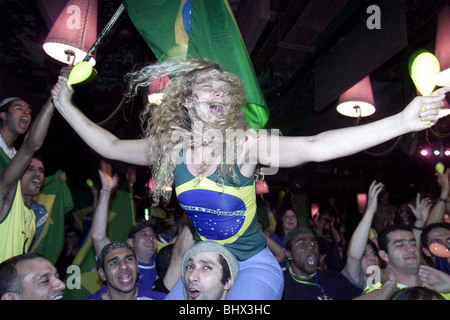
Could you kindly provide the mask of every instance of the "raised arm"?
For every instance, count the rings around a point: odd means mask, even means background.
[[[356,284],[360,281],[361,273],[364,272],[361,267],[361,263],[366,247],[373,218],[377,209],[378,196],[383,188],[383,183],[377,183],[374,179],[369,188],[367,206],[363,217],[354,232],[351,238],[348,249],[346,266],[345,267]]]
[[[119,180],[117,174],[112,175],[112,168],[106,161],[102,160],[100,162],[99,174],[102,185],[97,205],[95,209],[91,230],[91,237],[96,255],[99,255],[104,246],[111,242],[106,235],[108,219],[110,196],[118,186]]]
[[[410,204],[407,204],[413,213],[416,219],[413,226],[413,233],[416,239],[416,243],[420,245],[421,234],[424,226],[428,218],[430,211],[431,206],[431,202],[429,198],[425,196],[421,201],[420,196],[419,192],[416,197],[416,205],[415,207]]]
[[[20,179],[23,173],[27,167],[35,152],[41,148],[48,130],[54,107],[50,97],[32,123],[30,129],[26,135],[22,144],[17,153],[8,165],[0,173],[0,222],[5,215],[10,204],[11,198],[9,195],[11,195],[17,183]]]
[[[170,291],[179,279],[180,279],[182,270],[181,271],[183,257],[187,251],[193,247],[195,243],[193,234],[191,230],[188,225],[184,225],[181,229],[178,235],[172,252],[172,256],[166,273],[163,280],[164,286]]]
[[[308,137],[279,137],[279,143],[267,143],[265,137],[257,138],[257,160],[259,164],[275,166],[278,159],[279,167],[293,167],[308,162],[322,162],[354,154],[409,132],[420,131],[431,127],[436,124],[440,108],[442,107],[445,94],[450,91],[450,86],[435,91],[430,97],[417,97],[410,102],[404,110],[394,115],[368,124],[323,132],[317,135]],[[428,125],[423,121],[431,121]],[[425,111],[421,110],[425,104]]]
[[[440,187],[440,198],[431,210],[430,214],[427,221],[425,225],[442,222],[443,218],[446,208],[446,202],[448,198],[450,190],[450,180],[449,182],[450,169],[447,168],[443,174],[438,174],[437,181]]]
[[[84,115],[78,108],[74,106],[71,100],[74,90],[66,85],[67,78],[59,76],[57,82],[51,91],[55,106],[63,117],[82,139],[94,150],[104,157],[110,159],[118,160],[137,165],[149,165],[147,158],[147,154],[149,146],[148,139],[124,140],[119,139],[108,131],[95,124]]]

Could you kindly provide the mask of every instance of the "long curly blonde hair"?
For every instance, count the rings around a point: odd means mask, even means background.
[[[240,134],[249,128],[241,108],[246,104],[244,84],[237,76],[224,70],[217,64],[206,60],[184,59],[173,59],[147,66],[139,71],[127,74],[128,84],[127,96],[137,96],[139,88],[148,88],[153,80],[167,76],[171,79],[171,83],[165,88],[163,98],[160,104],[148,103],[140,115],[143,137],[148,139],[149,146],[147,155],[151,168],[154,186],[151,191],[154,207],[158,204],[161,197],[167,202],[171,199],[172,191],[171,187],[174,181],[174,172],[177,162],[181,160],[180,153],[183,149],[205,145],[209,146],[221,143],[224,153],[227,145],[233,144],[232,155],[223,156],[217,171],[217,183],[223,184],[226,180],[236,184],[238,180],[235,165],[238,155],[242,150],[244,135]],[[221,98],[206,102],[218,107],[226,107],[226,116],[212,118],[198,107],[198,102],[193,90],[203,88],[223,94]],[[197,171],[197,176],[201,176],[211,164],[203,162]],[[205,135],[205,131],[217,133],[212,135]],[[200,131],[192,128],[199,126]],[[217,136],[227,137],[223,140]],[[186,108],[190,104],[194,108]],[[193,123],[192,119],[199,119]]]

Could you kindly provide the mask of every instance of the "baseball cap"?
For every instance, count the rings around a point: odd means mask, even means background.
[[[10,97],[3,99],[0,103],[0,111],[2,107],[10,102],[14,100],[20,99],[22,98],[16,97]]]
[[[156,234],[155,226],[148,222],[144,221],[136,224],[132,227],[130,229],[128,234],[128,238],[130,239],[138,232],[148,227],[151,228]]]

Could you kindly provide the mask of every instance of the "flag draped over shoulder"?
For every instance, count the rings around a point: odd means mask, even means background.
[[[45,178],[43,186],[39,195],[33,197],[33,200],[45,206],[48,213],[48,218],[39,236],[33,244],[30,251],[39,253],[49,260],[54,264],[56,263],[64,246],[65,214],[71,211],[74,206],[72,195],[65,181],[60,179],[60,176],[63,172],[59,170],[53,175]]]
[[[243,108],[247,121],[252,128],[257,129],[264,127],[268,120],[269,112],[248,54],[232,12],[227,0],[125,0],[124,5],[132,21],[160,62],[170,58],[204,58],[219,64],[226,70],[239,76],[245,84],[248,104]]]
[[[97,271],[95,254],[90,233],[87,233],[79,250],[72,264],[80,268],[81,276],[81,288],[77,290],[74,286],[76,280],[74,277],[75,273],[68,272],[65,280],[66,286],[64,297],[65,300],[81,300],[91,295],[101,288],[102,284]],[[120,240],[126,242],[129,230],[135,223],[134,205],[132,195],[128,189],[127,185],[123,184],[116,192],[110,206],[107,230],[107,237],[112,241]],[[79,218],[87,212],[86,208],[79,208],[81,209],[72,213]]]
[[[64,215],[73,209],[73,201],[71,193],[65,182],[59,179],[62,171],[58,170],[54,175],[45,178],[39,195],[32,199],[45,206],[48,213],[48,217],[41,233],[32,246],[31,251],[39,253],[49,260],[54,264],[58,258],[64,245],[64,226],[65,220]],[[10,162],[11,160],[0,147],[0,170],[3,170]]]

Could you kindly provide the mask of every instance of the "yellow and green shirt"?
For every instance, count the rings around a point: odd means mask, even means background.
[[[29,207],[24,203],[21,190],[20,181],[19,181],[14,192],[13,199],[9,209],[4,218],[0,222],[0,263],[11,257],[28,252],[35,233],[35,216],[31,207]]]
[[[238,186],[226,181],[223,185],[216,183],[216,172],[209,176],[197,180],[188,170],[185,159],[184,152],[182,162],[177,165],[174,173],[176,194],[181,207],[187,214],[196,232],[196,241],[211,240],[222,244],[234,254],[241,261],[250,258],[264,249],[267,244],[266,238],[259,227],[256,215],[256,201],[255,184],[253,178],[248,178],[242,175],[236,164],[236,172],[239,178]]]

